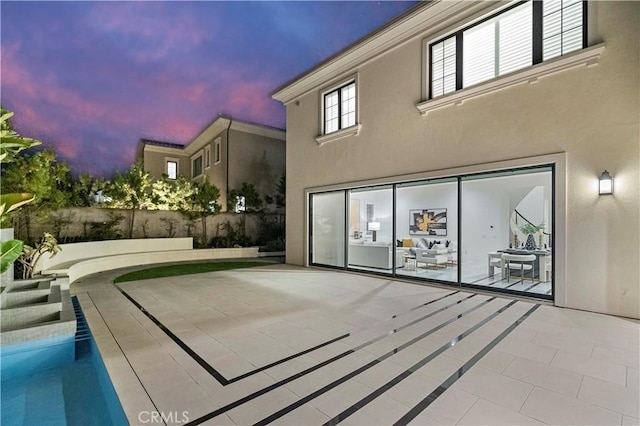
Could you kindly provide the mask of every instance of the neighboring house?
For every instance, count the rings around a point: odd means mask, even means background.
[[[244,182],[254,184],[261,195],[273,195],[280,178],[285,171],[285,134],[283,130],[262,125],[245,122],[226,117],[220,117],[207,127],[192,141],[186,145],[163,142],[144,139],[140,140],[138,156],[143,159],[144,167],[155,179],[159,179],[165,173],[170,180],[182,176],[193,181],[202,181],[206,175],[209,182],[220,188],[221,196],[218,202],[226,211],[227,195],[230,190],[239,189]]]
[[[421,4],[277,90],[272,96],[287,106],[287,204],[286,261],[291,264],[324,266],[448,284],[453,288],[468,288],[548,300],[560,306],[640,318],[640,20],[640,2],[562,0],[494,2],[432,1]],[[605,169],[614,177],[613,195],[599,195],[598,182]]]

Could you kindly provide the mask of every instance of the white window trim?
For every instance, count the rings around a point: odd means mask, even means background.
[[[324,135],[319,136],[315,138],[316,142],[321,146],[321,145],[341,139],[351,136],[357,136],[362,128],[361,124],[356,124],[356,125],[343,129]]]
[[[219,137],[214,140],[214,165],[220,164],[222,159],[221,142],[221,138]],[[216,157],[215,157],[218,151],[219,149],[220,154],[220,158],[216,160]]]
[[[360,94],[359,89],[358,75],[356,74],[340,80],[332,84],[326,88],[320,91],[319,102],[319,109],[320,115],[318,136],[316,137],[316,141],[323,139],[348,130],[358,126],[358,131],[359,133],[360,119],[360,115],[359,98]],[[356,112],[355,125],[350,127],[338,130],[328,134],[324,134],[325,118],[325,112],[324,103],[325,95],[353,82],[355,83],[356,95]],[[321,145],[324,143],[332,141],[333,139],[322,142],[317,142]],[[340,139],[346,136],[342,136],[341,136],[336,139]],[[351,134],[347,135],[347,136],[351,136]]]
[[[211,149],[210,145],[209,145],[205,147],[204,156],[203,162],[204,170],[208,170],[211,166]],[[207,163],[207,159],[208,157],[208,161]]]
[[[598,64],[605,47],[604,42],[596,45],[549,60],[482,83],[418,103],[416,107],[424,117],[431,111],[452,105],[460,105],[468,100],[524,83],[534,84],[540,79],[570,69],[582,66],[592,67]]]
[[[168,167],[167,167],[169,162],[175,162],[176,164],[176,177],[175,179],[167,177],[171,180],[176,180],[180,174],[180,162],[178,158],[166,157],[165,158],[165,163],[164,172],[168,177]]]

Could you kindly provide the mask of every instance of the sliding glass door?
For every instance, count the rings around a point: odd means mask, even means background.
[[[393,189],[392,185],[353,189],[349,193],[348,264],[349,268],[387,274],[391,274],[396,250],[396,245],[393,241]]]
[[[396,214],[395,219],[397,244],[402,251],[403,260],[397,264],[396,271],[397,275],[444,282],[458,283],[458,178],[448,178],[398,184],[396,194]]]
[[[501,290],[527,293],[537,295],[552,295],[552,241],[553,215],[552,211],[553,189],[553,172],[550,166],[534,169],[516,170],[461,177],[462,221],[461,226],[463,255],[461,259],[463,284]]]
[[[345,191],[334,191],[330,192],[312,194],[310,200],[310,263],[318,265],[337,267],[344,267],[345,241],[345,220],[346,216],[345,201]]]
[[[443,178],[316,193],[310,195],[310,236],[309,251],[311,264],[376,273],[507,293],[553,299],[554,171],[552,165],[503,171],[480,173]]]

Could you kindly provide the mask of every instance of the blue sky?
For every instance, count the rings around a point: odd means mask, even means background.
[[[24,135],[38,138],[55,149],[61,159],[71,164],[75,174],[86,171],[96,175],[111,176],[116,169],[125,170],[134,160],[138,139],[149,138],[186,144],[221,112],[236,118],[285,128],[285,108],[269,96],[276,88],[410,8],[415,2],[317,1],[291,2],[266,1],[262,2],[201,1],[195,2],[80,1],[24,2],[3,1],[0,5],[1,66],[0,93],[3,107],[15,112],[14,126]]]

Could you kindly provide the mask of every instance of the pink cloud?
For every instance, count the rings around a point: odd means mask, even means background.
[[[188,9],[180,10],[173,10],[173,13],[167,13],[165,4],[161,2],[105,2],[96,4],[89,17],[92,27],[111,35],[117,34],[148,47],[139,50],[132,55],[140,63],[164,59],[173,53],[187,51],[195,48],[211,38],[215,23],[211,21],[206,28],[201,25]]]

